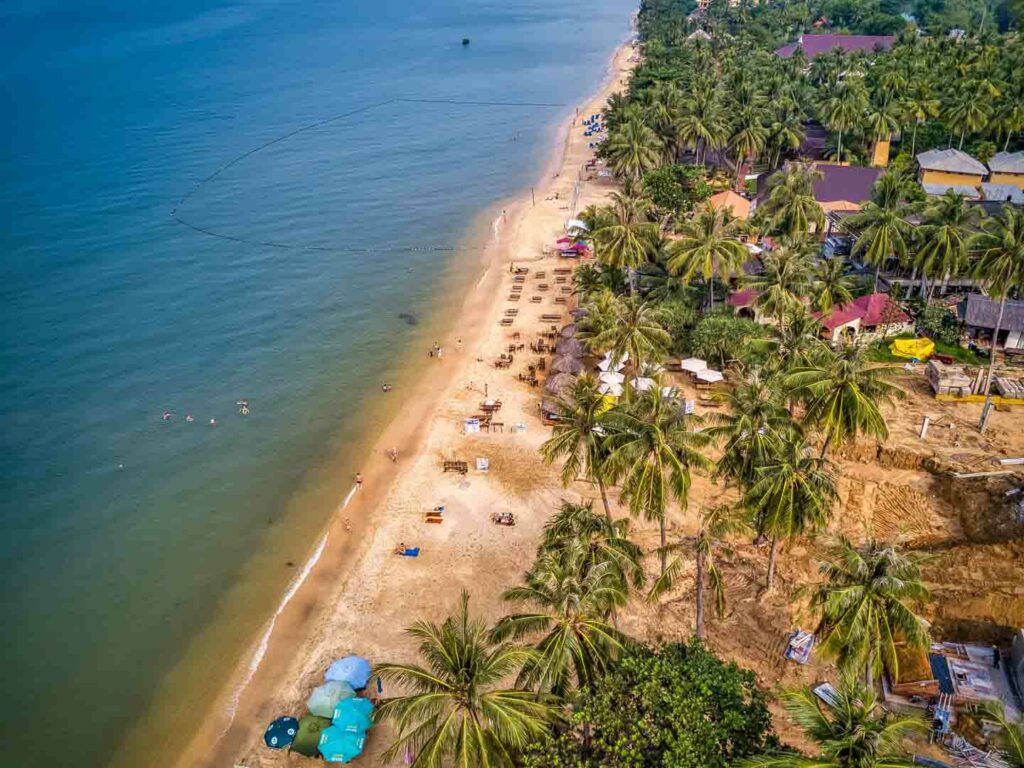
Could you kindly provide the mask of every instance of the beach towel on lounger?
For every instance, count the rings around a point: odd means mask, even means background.
[[[417,546],[416,548],[406,548],[406,550],[400,554],[401,556],[410,557],[418,557],[420,550]]]

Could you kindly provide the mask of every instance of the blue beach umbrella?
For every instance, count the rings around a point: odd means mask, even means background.
[[[347,682],[332,680],[314,689],[307,702],[308,711],[314,715],[328,718],[332,717],[335,708],[340,701],[355,696],[354,690]]]
[[[319,749],[320,753],[327,762],[335,762],[346,763],[358,756],[362,753],[365,743],[365,731],[359,732],[349,732],[332,725],[321,733]]]
[[[332,725],[346,731],[353,732],[359,732],[367,730],[372,723],[372,716],[373,704],[369,699],[357,697],[340,701],[334,709]]]
[[[333,662],[328,669],[325,675],[326,681],[340,681],[348,683],[353,689],[358,690],[364,689],[371,675],[371,667],[369,662],[364,658],[356,656],[349,656]]]
[[[267,746],[274,749],[280,749],[290,745],[293,741],[298,730],[299,722],[296,718],[285,716],[277,719],[270,723],[265,732],[264,736],[264,740]]]

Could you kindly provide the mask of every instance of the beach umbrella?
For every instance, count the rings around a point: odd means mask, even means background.
[[[299,722],[295,717],[285,716],[276,719],[270,723],[265,732],[264,736],[264,740],[267,746],[273,749],[281,749],[291,744],[294,740],[299,728]]]
[[[597,366],[602,372],[615,371],[620,371],[628,360],[628,355],[624,355],[621,357],[614,360],[611,359],[611,353],[606,353]]]
[[[656,385],[656,381],[652,378],[644,377],[633,378],[632,383],[633,388],[640,392],[645,392],[651,389]]]
[[[546,414],[557,414],[560,410],[560,404],[557,398],[548,396],[546,396],[541,399],[540,407],[542,412]]]
[[[546,380],[544,388],[546,392],[553,394],[559,394],[565,390],[573,386],[577,377],[567,373],[555,373]]]
[[[574,338],[570,339],[565,339],[559,342],[555,347],[555,351],[558,356],[569,355],[579,358],[583,357],[585,353],[585,349],[579,340]]]
[[[582,307],[571,309],[568,314],[577,320],[588,315],[589,315],[589,309]]]
[[[360,697],[341,700],[334,710],[332,725],[348,731],[359,732],[367,730],[372,723],[372,716],[373,704],[369,699]]]
[[[707,369],[707,363],[703,359],[697,358],[688,358],[680,362],[680,368],[684,371],[695,373]]]
[[[664,367],[662,365],[654,363],[644,363],[639,372],[640,376],[645,377],[653,377],[665,371]]]
[[[621,397],[624,391],[622,384],[610,382],[599,384],[599,393],[603,395],[614,397]]]
[[[577,331],[577,327],[575,323],[571,323],[566,325],[561,329],[560,334],[562,338],[567,339],[573,337]]]
[[[348,683],[355,690],[359,690],[365,687],[371,675],[371,667],[369,662],[364,658],[356,656],[350,656],[332,662],[325,675],[325,680],[330,681],[334,680]]]
[[[569,231],[575,229],[584,231],[588,231],[588,227],[585,222],[579,219],[574,218],[566,222],[566,230]]]
[[[606,384],[623,384],[625,380],[625,375],[621,373],[608,371],[600,374],[599,381]]]
[[[709,369],[696,372],[696,378],[700,381],[711,383],[720,382],[725,378],[722,373],[718,371]]]
[[[552,363],[550,368],[552,372],[560,373],[579,374],[583,369],[583,363],[579,358],[569,355],[564,355],[556,358]]]
[[[331,680],[315,689],[307,701],[307,708],[310,713],[322,717],[331,717],[339,701],[355,696],[355,691],[349,683],[338,680]]]
[[[670,386],[666,386],[661,388],[661,393],[664,398],[674,398],[678,397],[679,393],[678,388]]]
[[[331,725],[330,718],[307,714],[300,719],[298,731],[289,750],[308,757],[318,757],[321,733]]]
[[[366,731],[350,732],[332,725],[324,730],[320,736],[319,752],[327,762],[342,763],[347,763],[360,755],[365,745]]]

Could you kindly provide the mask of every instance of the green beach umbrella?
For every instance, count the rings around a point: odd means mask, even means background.
[[[307,701],[307,708],[311,714],[327,718],[332,718],[336,705],[342,700],[355,696],[354,690],[348,683],[337,680],[331,680],[315,689]]]
[[[332,725],[329,718],[308,714],[300,719],[298,731],[291,745],[290,750],[308,757],[317,757],[319,753],[319,746],[321,733]]]

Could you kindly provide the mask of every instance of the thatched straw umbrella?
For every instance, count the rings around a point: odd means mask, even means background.
[[[578,374],[583,370],[584,366],[580,358],[569,355],[563,355],[555,358],[551,365],[550,370],[555,373],[561,373]]]
[[[584,357],[585,353],[585,349],[579,340],[574,338],[570,339],[564,339],[555,346],[555,351],[558,356],[563,356],[567,355],[580,358]]]
[[[575,335],[577,328],[576,323],[571,323],[566,325],[561,329],[560,334],[563,339],[567,339],[571,338]]]
[[[576,381],[576,377],[568,373],[555,373],[546,380],[544,387],[545,392],[557,395],[572,387]]]

